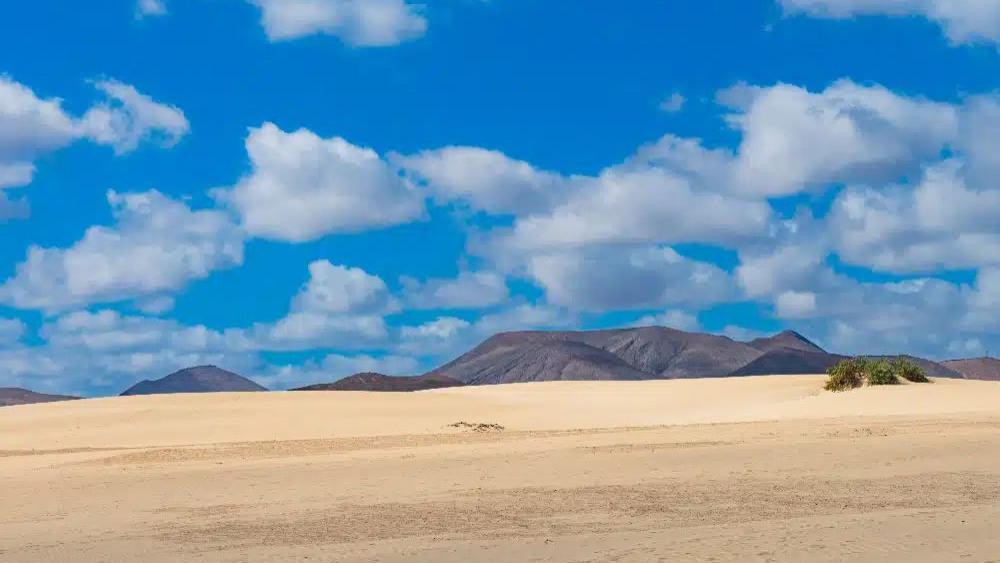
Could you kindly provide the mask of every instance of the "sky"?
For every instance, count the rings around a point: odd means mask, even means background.
[[[280,390],[364,371],[415,375],[445,362],[498,331],[661,325],[746,339],[786,329],[798,330],[833,352],[909,353],[937,359],[985,355],[1000,343],[1000,0],[634,0],[629,2],[494,0],[101,0],[84,9],[59,0],[7,5],[0,21],[0,385],[98,396],[193,365],[217,364]]]

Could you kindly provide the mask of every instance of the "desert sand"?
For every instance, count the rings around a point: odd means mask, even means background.
[[[3,408],[0,412],[0,558],[3,562],[72,561],[423,561],[1000,561],[1000,383],[947,380],[834,394],[822,391],[820,375],[646,382],[566,382],[446,389],[409,394],[339,393],[264,393],[128,397]]]

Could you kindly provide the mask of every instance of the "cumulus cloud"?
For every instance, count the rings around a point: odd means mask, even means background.
[[[424,212],[424,202],[374,150],[353,145],[340,137],[325,139],[305,129],[287,133],[270,122],[252,130],[245,143],[253,170],[232,189],[215,191],[216,197],[229,205],[240,215],[244,227],[252,236],[289,242],[303,242],[317,239],[329,234],[357,232],[400,224],[420,218]]]
[[[972,43],[1000,43],[1000,4],[989,0],[779,0],[787,13],[793,14],[802,13],[817,17],[842,19],[862,15],[879,15],[898,16],[919,15],[927,18],[942,26],[950,41],[957,44]]]
[[[171,146],[187,133],[189,127],[183,113],[175,107],[162,104],[139,92],[132,86],[111,80],[96,82],[95,86],[105,95],[106,100],[97,104],[80,117],[74,117],[64,110],[60,98],[40,98],[32,89],[4,75],[0,75],[0,189],[27,185],[31,182],[35,169],[34,161],[40,157],[81,140],[112,146],[118,154],[132,151],[144,140],[158,140],[165,146]],[[0,216],[4,205],[4,195],[0,191]]]
[[[462,271],[456,278],[440,278],[430,279],[422,282],[412,278],[403,278],[404,300],[407,307],[415,309],[477,309],[498,305],[509,298],[509,293],[505,278],[501,275],[493,272],[478,272]]]
[[[938,157],[943,149],[957,137],[958,116],[955,108],[951,105],[900,96],[881,86],[863,86],[841,79],[821,92],[811,92],[801,87],[783,84],[768,87],[736,86],[720,93],[719,100],[737,112],[728,116],[729,123],[743,134],[734,174],[734,183],[746,192],[767,195],[788,195],[837,183],[880,183],[918,172],[923,161]]]
[[[400,0],[247,0],[261,10],[264,30],[271,41],[282,41],[318,34],[337,36],[349,45],[360,47],[392,46],[421,36],[426,32],[427,24],[419,6]]]
[[[309,265],[310,278],[292,300],[288,314],[274,323],[258,323],[248,333],[259,350],[305,350],[317,348],[362,348],[383,343],[390,336],[383,316],[396,310],[398,306],[383,280],[360,269],[337,265],[325,260],[318,260]]]
[[[536,255],[529,259],[528,274],[544,288],[548,303],[576,310],[594,311],[646,309],[679,304],[696,306],[714,303],[731,298],[734,294],[732,281],[726,272],[713,265],[684,258],[671,248],[651,246],[635,248],[608,247],[583,251]]]
[[[139,92],[135,87],[113,80],[103,80],[95,83],[95,87],[106,95],[109,100],[88,110],[81,120],[81,127],[87,137],[101,144],[111,145],[118,154],[134,151],[142,141],[155,141],[164,147],[172,147],[189,132],[190,126],[184,114],[179,108],[157,102],[150,97]]]
[[[572,188],[565,200],[550,211],[517,217],[511,232],[501,234],[494,242],[505,248],[516,251],[581,247],[590,245],[668,243],[696,241],[711,242],[731,242],[765,233],[772,212],[765,201],[725,193],[727,186],[716,165],[728,162],[724,151],[708,151],[696,142],[669,137],[644,148],[624,164],[605,169],[598,177],[574,177]]]
[[[388,288],[382,279],[357,268],[335,265],[326,260],[320,260],[309,264],[310,279],[293,300],[293,310],[323,313],[353,313],[379,311],[387,311],[395,307]]]
[[[848,262],[891,272],[930,272],[943,268],[976,268],[1000,263],[1000,226],[995,219],[1000,206],[1000,190],[974,190],[967,186],[960,173],[960,161],[951,160],[929,167],[918,186],[890,186],[883,188],[854,187],[843,192],[834,203],[829,220],[829,227],[836,251]]]
[[[410,156],[394,155],[392,160],[405,170],[415,181],[425,186],[436,202],[443,204],[458,202],[475,210],[495,214],[522,214],[549,209],[565,195],[567,180],[557,174],[539,170],[529,163],[511,158],[500,152],[473,147],[447,147],[442,149],[425,151]]]
[[[120,194],[110,190],[107,195],[115,221],[114,227],[96,226],[88,228],[82,239],[67,248],[45,248],[33,245],[29,247],[26,260],[17,265],[15,275],[0,286],[0,303],[20,308],[56,311],[93,304],[144,298],[177,291],[193,280],[204,278],[216,270],[240,265],[243,260],[243,234],[222,211],[193,210],[184,203],[170,198],[156,191]]]

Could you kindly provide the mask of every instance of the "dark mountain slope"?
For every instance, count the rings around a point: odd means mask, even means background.
[[[461,386],[463,383],[442,375],[427,375],[415,377],[400,377],[368,372],[356,374],[332,383],[318,384],[295,389],[292,391],[363,391],[386,392],[411,392],[432,389]]]
[[[976,358],[946,361],[941,363],[944,367],[959,372],[964,378],[977,380],[1000,381],[1000,359],[989,357]]]
[[[469,384],[490,384],[558,380],[630,380],[662,378],[724,376],[760,356],[760,351],[725,337],[707,334],[690,333],[662,327],[643,328],[571,332],[522,332],[502,333],[488,339],[468,353],[429,373],[445,375]]]
[[[29,390],[18,388],[0,388],[0,407],[30,404],[55,402],[73,400],[79,399],[79,397],[72,396],[54,395],[38,393]]]
[[[790,348],[777,348],[767,352],[746,365],[734,371],[729,375],[738,376],[773,375],[820,374],[826,373],[827,369],[847,357],[823,352],[813,352]]]
[[[566,333],[523,332],[519,333],[503,333],[492,337],[461,357],[429,373],[428,375],[443,375],[467,384],[474,385],[563,380],[634,380],[647,379],[649,375],[629,365],[613,354],[585,343],[567,339]]]
[[[748,342],[748,345],[763,352],[767,352],[778,349],[784,348],[814,353],[826,353],[826,351],[802,335],[794,331],[787,330],[778,334],[768,337],[759,338]]]
[[[234,373],[212,366],[199,366],[178,371],[161,379],[152,381],[148,380],[140,382],[123,392],[122,396],[160,394],[191,393],[228,392],[247,392],[266,391],[267,389],[248,379]]]

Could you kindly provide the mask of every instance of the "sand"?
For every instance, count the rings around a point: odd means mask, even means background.
[[[947,380],[834,394],[821,391],[822,376],[781,376],[683,381],[549,383],[437,390],[410,394],[330,393],[267,393],[131,397],[0,408],[0,561],[426,561],[1000,561],[1000,383]]]

